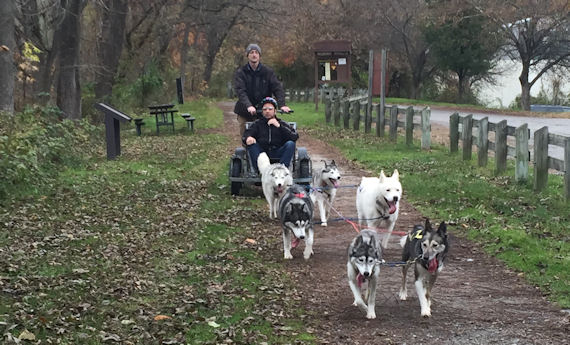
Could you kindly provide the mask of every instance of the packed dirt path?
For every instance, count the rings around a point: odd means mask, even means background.
[[[413,269],[408,272],[408,301],[400,301],[397,295],[401,281],[401,267],[382,266],[376,301],[376,319],[368,320],[360,310],[352,305],[353,300],[346,277],[347,246],[357,233],[347,222],[329,222],[329,227],[315,226],[314,256],[306,263],[302,257],[303,244],[291,252],[295,259],[283,263],[284,267],[296,282],[301,304],[308,312],[308,323],[321,344],[570,344],[570,315],[549,303],[536,288],[528,285],[523,278],[508,269],[497,260],[484,254],[482,250],[471,242],[455,234],[460,232],[459,225],[449,225],[450,249],[444,269],[440,274],[432,292],[432,317],[421,318],[419,304],[413,284]],[[330,161],[334,159],[342,174],[341,186],[358,185],[362,176],[376,176],[380,173],[366,171],[344,158],[338,150],[324,142],[307,136],[301,129],[298,144],[307,148],[315,169],[323,166],[322,160]],[[416,224],[425,222],[423,216],[406,201],[406,186],[400,208],[400,214],[395,230],[407,232]],[[339,188],[333,208],[346,217],[356,217],[355,197],[356,187]],[[224,112],[224,133],[235,138],[231,145],[238,145],[237,122],[232,111],[233,103],[219,103]],[[383,258],[388,262],[401,261],[401,249],[398,243],[400,236],[393,235]],[[282,257],[282,252],[276,247],[274,255]],[[438,224],[440,220],[435,219],[431,222]],[[399,171],[402,177],[407,171]],[[331,217],[337,218],[338,214],[333,213]],[[393,172],[387,169],[388,176]]]

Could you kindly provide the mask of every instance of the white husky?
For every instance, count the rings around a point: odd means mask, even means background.
[[[278,163],[271,164],[269,158],[265,152],[262,152],[258,157],[258,167],[262,176],[261,179],[263,192],[269,205],[269,218],[277,218],[277,212],[280,198],[284,195],[288,187],[293,184],[292,176],[289,170],[285,165]]]
[[[402,196],[402,187],[399,178],[398,170],[395,169],[391,177],[386,177],[382,169],[379,177],[363,177],[357,192],[356,201],[357,211],[360,225],[365,220],[368,227],[378,227],[385,226],[388,232],[382,242],[382,247],[386,249],[391,234],[394,228],[399,212],[399,202]]]
[[[318,206],[321,222],[321,226],[327,226],[327,222],[330,210],[335,198],[341,175],[333,159],[329,165],[324,160],[324,168],[319,170],[315,169],[313,173],[312,184],[316,189],[315,191],[311,193],[311,199],[313,203]]]

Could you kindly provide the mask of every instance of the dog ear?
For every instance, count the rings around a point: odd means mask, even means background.
[[[432,230],[431,224],[428,218],[426,218],[425,225],[426,232],[427,231]]]
[[[447,235],[447,228],[445,222],[443,222],[439,225],[438,232],[444,237],[448,236]]]
[[[384,182],[384,181],[386,177],[383,170],[381,170],[379,177],[380,182]]]
[[[399,173],[397,169],[395,169],[392,175],[392,178],[395,178],[399,180]]]
[[[285,214],[290,214],[292,210],[292,203],[287,203],[285,206]]]
[[[335,165],[336,167],[336,164],[334,160],[332,160],[330,165]]]

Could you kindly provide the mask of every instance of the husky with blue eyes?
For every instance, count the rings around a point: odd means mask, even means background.
[[[353,240],[348,249],[348,255],[347,270],[349,285],[354,297],[354,301],[353,305],[357,306],[366,313],[366,318],[371,319],[376,319],[375,308],[375,298],[380,269],[380,264],[382,260],[382,249],[379,236],[376,231],[367,229],[361,231]],[[367,281],[367,287],[364,292],[363,285]]]

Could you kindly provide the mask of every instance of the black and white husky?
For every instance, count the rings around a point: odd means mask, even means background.
[[[284,195],[279,202],[279,212],[283,230],[283,237],[284,259],[292,259],[291,248],[295,248],[299,244],[300,240],[305,240],[304,259],[308,260],[313,253],[313,244],[314,234],[312,222],[313,214],[313,206],[310,198],[304,187],[295,184],[288,188]]]
[[[327,221],[330,214],[330,209],[334,201],[341,176],[334,160],[333,159],[329,165],[324,161],[324,169],[315,169],[313,173],[312,184],[315,189],[311,194],[311,199],[316,206],[318,206],[321,222],[321,226],[327,226]]]
[[[287,188],[294,183],[289,169],[285,165],[278,163],[271,164],[269,158],[265,152],[262,152],[258,157],[258,167],[261,174],[262,189],[269,206],[269,218],[277,218],[277,212],[280,198],[284,195]]]
[[[413,232],[399,240],[403,248],[402,261],[410,262],[403,267],[403,272],[402,285],[399,294],[401,300],[407,300],[406,277],[408,269],[413,261],[415,276],[415,286],[421,309],[421,316],[427,317],[431,316],[431,291],[435,283],[438,274],[443,268],[445,259],[449,249],[446,225],[443,221],[437,230],[432,228],[429,220],[426,220],[425,226],[419,225],[414,226]]]
[[[354,297],[354,301],[353,305],[357,306],[365,312],[368,319],[376,319],[375,308],[375,299],[380,269],[380,264],[382,260],[382,250],[378,233],[376,231],[367,229],[361,231],[353,240],[348,248],[348,255],[347,270],[349,285]],[[362,297],[362,284],[368,280],[368,286],[365,293],[366,303]]]

